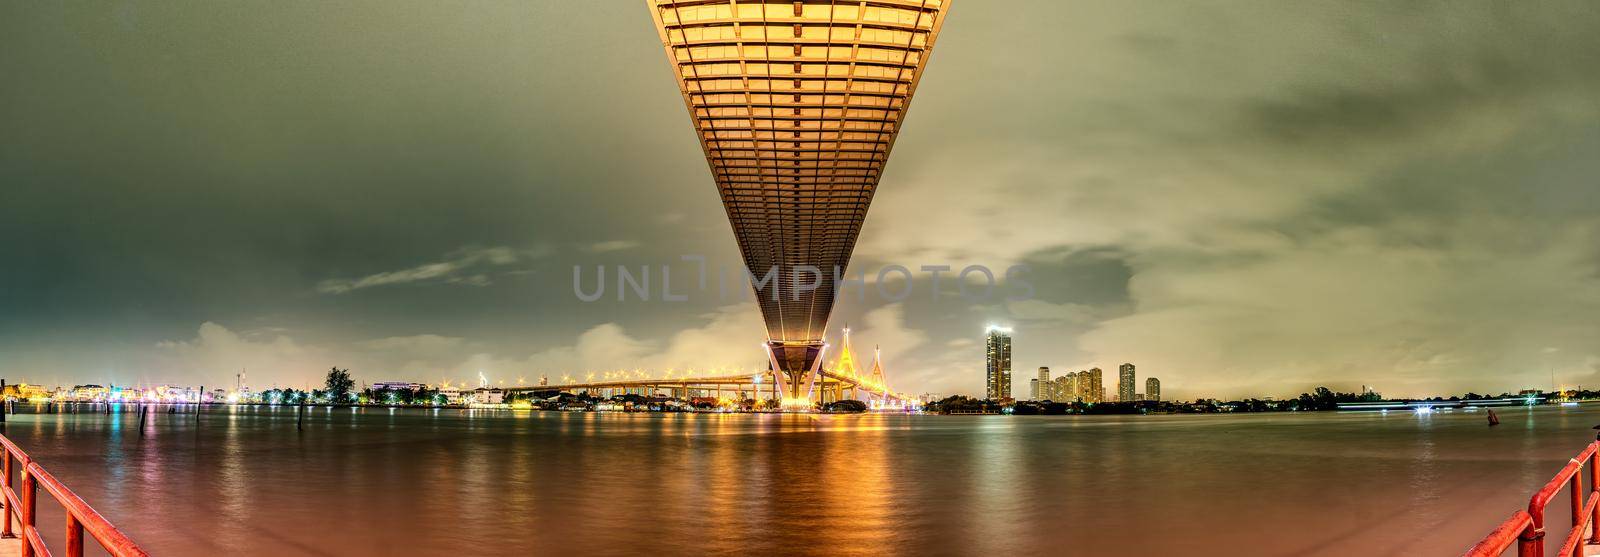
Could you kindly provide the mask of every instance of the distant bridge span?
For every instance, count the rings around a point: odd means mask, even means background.
[[[653,395],[664,393],[670,396],[688,397],[691,392],[717,393],[734,392],[739,399],[782,400],[783,394],[771,371],[751,374],[671,378],[644,378],[582,382],[505,388],[509,392],[540,393],[569,393],[588,392],[594,394],[602,394],[608,391],[640,391]],[[913,398],[890,390],[863,378],[820,369],[817,374],[821,380],[813,384],[811,393],[801,393],[802,396],[827,402],[864,396],[879,401],[884,405],[900,405],[912,402]]]

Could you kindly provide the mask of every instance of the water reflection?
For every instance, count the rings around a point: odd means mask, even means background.
[[[12,415],[5,432],[156,554],[353,555],[472,553],[694,554],[801,553],[853,555],[946,554],[1092,554],[1230,552],[1246,554],[1397,555],[1458,552],[1525,499],[1589,439],[1600,414],[1586,408],[1518,410],[1500,413],[1505,425],[1488,429],[1480,414],[1338,415],[1075,417],[964,417],[616,414],[374,409],[313,410],[300,430],[294,408],[216,408],[203,415],[151,413],[141,434],[136,411],[89,411]]]

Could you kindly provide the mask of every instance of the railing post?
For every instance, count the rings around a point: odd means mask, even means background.
[[[1541,525],[1536,522],[1526,527],[1519,537],[1517,557],[1543,557],[1543,546],[1542,542],[1544,533]]]
[[[67,547],[67,557],[82,557],[84,544],[83,541],[83,529],[82,525],[78,520],[74,514],[69,510],[66,515],[66,534],[65,538]]]
[[[1569,484],[1571,504],[1571,518],[1572,528],[1581,528],[1584,521],[1585,521],[1583,505],[1582,476],[1581,471],[1575,471],[1572,475]],[[1574,549],[1574,553],[1572,557],[1582,557],[1582,544],[1580,543]]]
[[[3,454],[4,463],[0,478],[0,499],[4,499],[4,493],[9,492],[14,493],[11,480],[12,476],[14,459],[9,451],[0,450]],[[12,529],[12,521],[14,514],[14,510],[8,499],[3,509],[3,527],[0,527],[0,538],[10,539],[16,537]]]
[[[1583,495],[1582,488],[1581,473],[1574,473],[1569,480],[1570,494],[1570,498],[1572,507],[1571,514],[1571,521],[1573,526],[1577,526],[1583,522]]]
[[[22,542],[22,557],[34,557],[35,554],[31,542],[27,535],[30,530],[36,529],[36,519],[35,515],[36,507],[36,482],[26,465],[22,471],[22,485],[23,491],[20,495],[22,508],[20,512],[22,519],[22,529],[24,534]]]
[[[1589,465],[1591,474],[1591,498],[1600,497],[1600,450],[1591,453]],[[1587,518],[1591,532],[1588,542],[1590,544],[1600,544],[1600,504],[1597,504],[1591,516]]]

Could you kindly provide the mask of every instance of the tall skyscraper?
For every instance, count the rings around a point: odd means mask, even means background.
[[[1129,363],[1125,363],[1119,366],[1118,397],[1118,402],[1136,402],[1135,394],[1136,390],[1135,384],[1136,377],[1134,364]]]
[[[1161,388],[1159,378],[1151,377],[1145,381],[1145,390],[1146,400],[1153,401],[1157,401],[1161,400],[1160,395],[1160,390]]]
[[[1076,399],[1076,373],[1067,372],[1057,377],[1052,381],[1051,394],[1050,400],[1058,402],[1071,402]]]
[[[997,400],[1011,398],[1011,360],[1012,350],[1011,329],[991,325],[987,331],[986,347],[987,351],[986,380],[986,398]]]
[[[1048,367],[1042,366],[1038,368],[1037,377],[1034,382],[1038,384],[1037,392],[1032,393],[1034,400],[1051,400],[1055,398],[1050,380],[1050,371]]]
[[[1105,402],[1105,390],[1103,380],[1103,374],[1101,368],[1095,367],[1088,371],[1089,384],[1087,386],[1087,395],[1085,398],[1085,402],[1100,403]]]

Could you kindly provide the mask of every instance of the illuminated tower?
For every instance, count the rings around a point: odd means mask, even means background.
[[[766,324],[770,363],[789,400],[808,399],[824,347],[823,334],[835,300],[835,277],[843,277],[858,233],[948,9],[949,0],[845,2],[736,0],[647,0],[698,138],[730,220]]]
[[[1145,400],[1154,401],[1161,401],[1160,392],[1161,388],[1159,378],[1151,377],[1145,381]]]
[[[986,365],[986,398],[996,400],[1007,399],[1011,398],[1011,329],[991,325],[987,330],[986,345],[987,358]]]
[[[1135,368],[1134,364],[1128,363],[1123,363],[1119,368],[1118,391],[1118,402],[1135,402],[1135,397],[1136,385]]]
[[[856,377],[860,375],[860,371],[855,362],[855,358],[853,352],[850,342],[850,329],[846,326],[842,331],[842,348],[840,352],[840,356],[832,371],[837,374],[844,375],[850,377]]]
[[[874,358],[871,371],[868,376],[868,380],[887,389],[887,385],[886,376],[882,367],[881,348],[875,345],[874,352]]]
[[[836,375],[850,378],[859,382],[860,370],[856,363],[854,353],[850,341],[850,329],[846,326],[842,331],[842,344],[839,357],[830,371]],[[821,401],[829,402],[845,398],[843,385],[836,385],[837,392],[822,392]],[[848,397],[855,398],[857,387],[851,387],[851,393]]]

